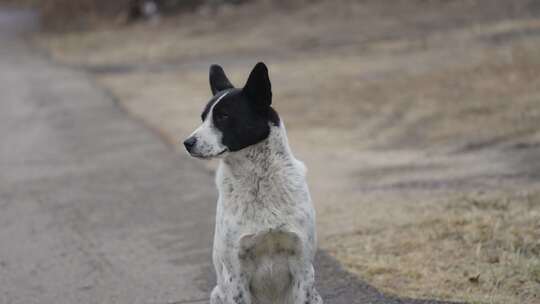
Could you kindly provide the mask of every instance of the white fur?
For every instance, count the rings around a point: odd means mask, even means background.
[[[216,175],[216,182],[219,192],[213,253],[213,260],[217,275],[217,285],[211,294],[211,304],[321,304],[322,300],[314,286],[314,270],[312,265],[316,249],[315,214],[305,177],[306,171],[304,165],[293,156],[288,144],[285,128],[282,123],[280,126],[271,126],[269,137],[261,142],[236,152],[227,152],[221,160]],[[210,143],[209,137],[202,131],[195,131],[196,135]]]

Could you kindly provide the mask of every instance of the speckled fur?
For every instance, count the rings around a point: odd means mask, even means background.
[[[217,275],[217,285],[211,294],[211,304],[318,304],[323,302],[314,287],[314,270],[312,265],[316,248],[315,215],[305,177],[306,171],[304,165],[293,156],[288,144],[284,124],[277,126],[271,126],[270,133],[267,139],[239,151],[226,153],[221,160],[216,176],[216,182],[219,192],[213,253],[213,260]]]

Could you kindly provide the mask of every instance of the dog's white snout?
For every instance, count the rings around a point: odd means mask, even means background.
[[[215,128],[207,119],[203,124],[192,133],[184,143],[187,151],[193,156],[201,158],[209,158],[214,157],[220,155],[226,148],[221,142],[222,135],[220,131]]]

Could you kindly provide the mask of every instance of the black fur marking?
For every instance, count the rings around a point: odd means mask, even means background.
[[[213,106],[212,116],[213,124],[223,135],[222,140],[222,144],[226,146],[228,150],[234,152],[262,141],[268,137],[270,130],[270,123],[275,126],[279,126],[279,117],[275,110],[270,106],[272,97],[270,81],[268,77],[268,71],[266,67],[263,63],[258,63],[254,68],[251,73],[245,87],[242,89],[229,88],[230,84],[221,68],[217,66],[210,67],[210,79],[212,91],[218,93],[207,104],[201,116],[204,122]],[[223,93],[227,95],[220,99]],[[217,99],[221,100],[216,104]]]
[[[241,290],[237,295],[233,297],[234,302],[240,304],[240,303],[244,303],[243,296],[243,294]]]
[[[272,99],[271,83],[268,74],[268,70],[265,64],[261,62],[258,62],[251,72],[243,90],[248,97],[254,101],[257,106],[262,108],[267,107],[271,105]]]
[[[221,66],[217,65],[213,64],[215,65],[211,65],[209,73],[209,80],[212,94],[214,95],[221,91],[233,88],[233,86],[228,79],[223,70]]]
[[[226,93],[227,92],[224,92],[220,94],[217,94],[211,98],[209,102],[206,105],[201,115],[201,119],[203,122],[206,118],[209,112],[212,107],[222,95]]]

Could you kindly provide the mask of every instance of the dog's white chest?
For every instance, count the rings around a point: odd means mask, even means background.
[[[257,172],[248,170],[242,175],[234,174],[224,165],[219,168],[216,178],[219,191],[218,214],[218,225],[223,225],[223,229],[233,234],[255,233],[267,229],[276,229],[280,227],[300,233],[313,221],[314,215],[306,182],[299,161],[298,164],[294,163],[288,169],[275,172],[265,172],[269,174],[261,174]]]

